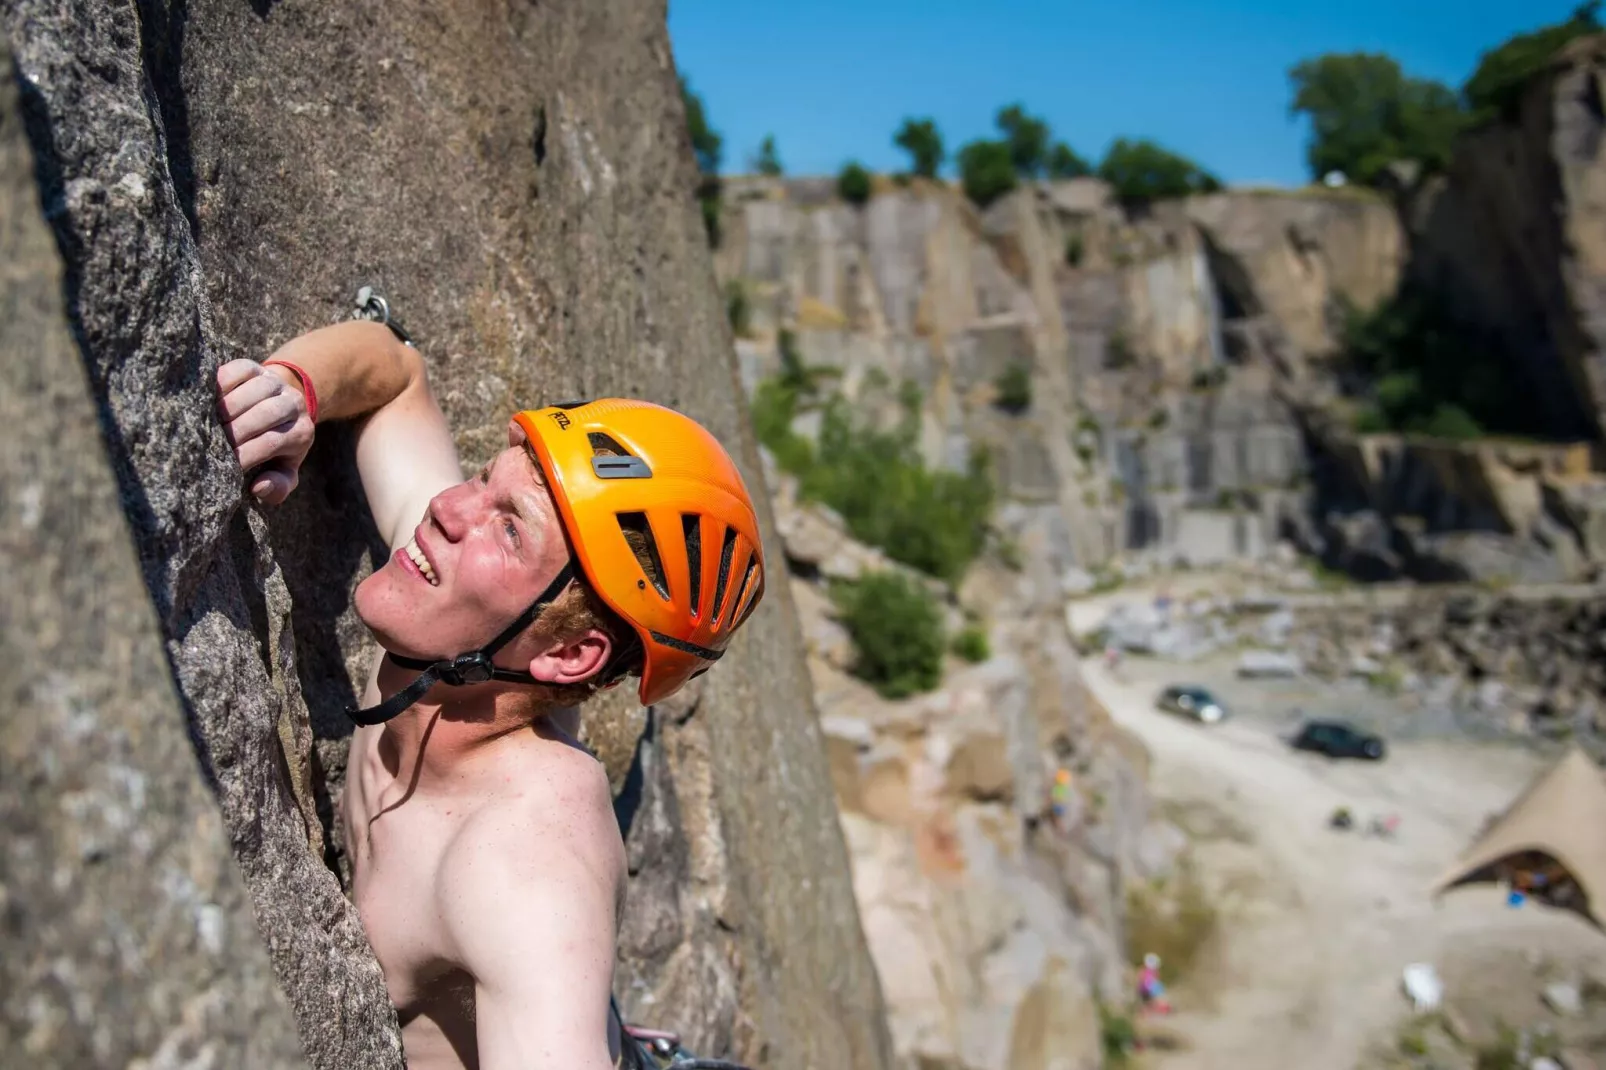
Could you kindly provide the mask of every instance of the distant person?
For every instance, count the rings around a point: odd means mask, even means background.
[[[1143,959],[1143,965],[1139,975],[1139,997],[1145,1010],[1163,1014],[1169,1013],[1171,1008],[1165,997],[1165,987],[1160,977],[1161,958],[1156,954],[1148,952]]]
[[[365,502],[392,556],[355,590],[355,609],[379,646],[363,696],[340,809],[353,866],[352,896],[383,971],[412,1070],[549,1067],[584,1070],[637,1065],[609,1002],[626,861],[605,770],[577,741],[580,700],[635,675],[642,704],[658,703],[713,665],[762,598],[765,578],[755,510],[735,464],[714,436],[686,416],[645,402],[611,399],[513,413],[506,447],[467,480],[419,354],[378,323],[348,321],[296,337],[266,361],[233,360],[217,371],[223,423],[256,499],[275,505],[292,492],[318,423],[350,419]]]
[[[1063,834],[1068,832],[1072,777],[1068,769],[1061,767],[1056,771],[1051,793],[1051,810],[1056,830]]]

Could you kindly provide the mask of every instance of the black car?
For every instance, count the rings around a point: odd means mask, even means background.
[[[1387,751],[1382,738],[1340,721],[1310,721],[1305,723],[1291,741],[1293,748],[1321,753],[1333,758],[1363,758],[1374,761],[1382,759]]]
[[[1206,724],[1213,724],[1222,720],[1227,714],[1221,701],[1205,688],[1195,685],[1173,685],[1165,688],[1157,700],[1157,705],[1160,709],[1185,716]]]

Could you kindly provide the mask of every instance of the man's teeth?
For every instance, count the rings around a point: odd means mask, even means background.
[[[414,540],[410,540],[404,548],[410,558],[420,570],[431,585],[437,585],[438,581],[431,565]]]

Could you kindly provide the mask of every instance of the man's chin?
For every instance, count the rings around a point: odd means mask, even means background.
[[[397,619],[406,616],[404,601],[387,568],[370,575],[359,584],[353,595],[353,606],[359,619],[379,643],[387,649],[394,649],[393,625]]]

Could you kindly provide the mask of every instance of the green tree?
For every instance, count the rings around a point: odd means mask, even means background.
[[[908,152],[911,158],[912,173],[927,178],[935,178],[945,159],[945,147],[941,136],[933,120],[929,118],[916,119],[906,118],[894,137],[894,144]]]
[[[1001,141],[977,140],[962,146],[957,157],[962,185],[967,196],[979,207],[984,208],[1017,186],[1019,179],[1007,144]]]
[[[1591,0],[1578,6],[1565,22],[1544,26],[1534,31],[1516,36],[1482,55],[1478,66],[1463,87],[1463,97],[1478,121],[1497,117],[1509,119],[1515,118],[1523,90],[1532,79],[1547,68],[1559,50],[1576,38],[1598,32],[1602,29],[1598,16],[1600,0]]]
[[[1049,176],[1056,179],[1066,179],[1084,177],[1093,173],[1089,163],[1064,142],[1055,142],[1048,154],[1047,169]]]
[[[838,172],[837,190],[840,197],[857,206],[863,206],[871,197],[871,173],[857,161],[851,161]]]
[[[1043,177],[1049,161],[1049,127],[1044,121],[1027,113],[1019,103],[1000,109],[995,118],[996,125],[1003,135],[1010,159],[1018,175],[1030,178]]]
[[[686,115],[688,131],[700,173],[705,176],[717,175],[722,160],[723,142],[722,136],[710,126],[703,101],[691,88],[685,76],[680,77],[680,88]]]
[[[1192,161],[1170,151],[1147,139],[1133,140],[1122,138],[1115,141],[1098,168],[1098,176],[1111,184],[1118,197],[1127,202],[1145,202],[1157,199],[1214,191],[1222,188],[1219,180]]]
[[[687,128],[699,172],[699,178],[696,191],[708,241],[711,247],[718,247],[721,239],[721,185],[718,172],[722,157],[723,138],[710,126],[702,99],[692,91],[686,78],[682,75],[679,82],[687,123]]]
[[[773,135],[767,135],[763,140],[752,162],[753,170],[759,174],[772,177],[781,175],[783,170]]]
[[[1441,83],[1408,77],[1393,58],[1379,53],[1328,54],[1299,63],[1288,73],[1295,94],[1290,111],[1307,116],[1313,129],[1306,150],[1308,167],[1314,179],[1333,171],[1343,172],[1350,181],[1375,186],[1394,161],[1416,161],[1429,171],[1442,169],[1448,162],[1455,138],[1466,122],[1455,93]]]

